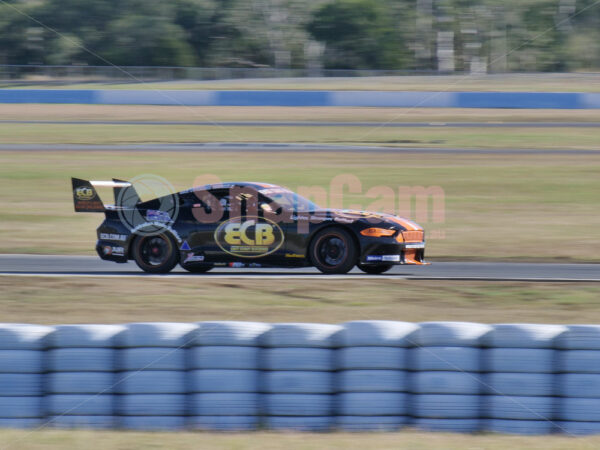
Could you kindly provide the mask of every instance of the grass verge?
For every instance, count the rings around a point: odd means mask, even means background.
[[[567,127],[537,128],[533,127],[497,128],[450,128],[446,127],[414,128],[394,128],[376,125],[371,128],[363,127],[296,127],[290,126],[260,127],[172,125],[150,126],[142,125],[58,124],[0,124],[0,134],[3,142],[19,144],[87,144],[158,143],[231,142],[257,142],[280,143],[295,142],[316,144],[363,145],[446,147],[453,148],[518,148],[576,149],[580,150],[597,149],[600,141],[600,128],[575,128]]]
[[[537,122],[600,122],[600,110],[513,109],[447,108],[375,108],[341,107],[197,107],[142,105],[106,105],[0,104],[0,120],[40,120],[67,121],[72,120],[151,121],[288,121],[379,122]]]
[[[600,283],[486,282],[447,281],[361,280],[355,283],[339,280],[274,280],[256,279],[224,280],[202,279],[202,275],[181,279],[149,279],[101,278],[0,277],[0,308],[3,312],[2,321],[46,324],[69,323],[121,323],[143,321],[164,321],[187,322],[214,320],[244,320],[270,322],[316,322],[339,323],[351,320],[383,319],[416,322],[437,320],[446,321],[457,320],[490,323],[509,322],[562,323],[598,323],[600,319]]]
[[[388,90],[411,91],[521,91],[544,92],[548,91],[563,92],[600,92],[600,77],[593,73],[567,73],[545,74],[525,74],[472,75],[414,76],[346,77],[237,79],[206,81],[195,81],[191,80],[138,83],[78,83],[62,85],[34,84],[23,86],[8,83],[0,84],[2,88],[85,89],[165,89],[188,90],[192,89],[209,90],[269,90],[273,89],[292,90]]]
[[[266,432],[246,433],[203,433],[179,432],[175,433],[108,431],[74,431],[50,430],[36,431],[2,430],[0,434],[0,440],[5,444],[3,448],[29,450],[49,450],[66,448],[88,450],[92,441],[95,448],[129,450],[154,448],[183,449],[274,450],[284,448],[291,450],[320,450],[324,448],[356,449],[375,448],[381,450],[394,450],[401,449],[424,450],[433,449],[456,450],[467,448],[497,450],[509,448],[514,449],[548,450],[569,449],[578,450],[597,448],[600,444],[600,437],[588,437],[540,436],[534,437],[489,435],[464,435],[448,433],[428,433],[409,431],[390,433],[283,433]]]
[[[597,261],[600,257],[597,251],[600,216],[597,211],[600,167],[600,155],[467,155],[461,154],[449,155],[330,153],[283,153],[237,152],[222,154],[215,152],[190,153],[182,152],[0,152],[0,253],[19,253],[93,254],[96,228],[102,220],[101,214],[74,214],[69,176],[87,179],[132,178],[141,174],[156,174],[169,180],[177,191],[202,183],[197,177],[211,173],[223,181],[250,180],[281,184],[295,190],[313,186],[325,190],[325,197],[316,201],[323,206],[331,206],[342,197],[334,194],[332,183],[337,175],[348,174],[358,180],[357,190],[350,192],[348,186],[343,187],[343,206],[371,210],[390,210],[421,223],[429,233],[427,255],[432,259],[483,259],[569,261]],[[437,186],[442,189],[438,198],[417,202],[417,196],[400,194],[402,187]],[[388,187],[387,201],[368,191],[375,186]],[[107,203],[113,202],[111,191],[100,194]]]

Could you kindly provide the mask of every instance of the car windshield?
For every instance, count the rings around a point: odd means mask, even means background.
[[[316,204],[305,198],[293,192],[283,188],[268,188],[259,192],[267,198],[281,206],[286,210],[299,211],[314,211],[320,209]]]

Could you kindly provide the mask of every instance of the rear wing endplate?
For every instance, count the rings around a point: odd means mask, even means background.
[[[116,203],[121,189],[126,188],[133,188],[131,183],[119,180],[105,181],[90,181],[76,178],[72,178],[72,187],[75,212],[105,212],[107,208],[99,197],[95,187],[110,187],[114,188],[115,202]]]

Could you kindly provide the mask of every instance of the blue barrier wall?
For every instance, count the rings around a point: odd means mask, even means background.
[[[54,327],[20,324],[0,324],[0,427],[118,428],[144,430],[251,430],[260,429],[325,431],[330,430],[396,430],[409,425],[423,430],[468,432],[487,431],[521,434],[600,434],[600,326],[584,325],[481,324],[460,322],[430,322],[418,324],[388,321],[356,321],[339,325],[291,323],[271,324],[249,322],[137,323],[121,325],[62,325]]]
[[[193,106],[318,106],[395,107],[445,107],[468,108],[532,108],[555,109],[600,109],[600,93],[539,93],[517,92],[409,92],[387,91],[211,91],[176,90],[41,90],[1,89],[0,94],[0,103],[68,103],[124,105],[170,105]]]

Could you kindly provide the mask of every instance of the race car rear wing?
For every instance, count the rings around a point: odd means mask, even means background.
[[[132,184],[126,181],[115,179],[111,181],[90,181],[76,178],[72,178],[72,186],[75,212],[104,212],[108,209],[117,209],[121,200],[124,196],[122,190],[127,189],[128,204],[134,199],[134,204],[139,201],[139,197]],[[100,198],[95,187],[112,187],[114,193],[115,205],[105,205]]]

